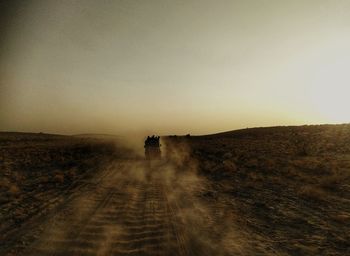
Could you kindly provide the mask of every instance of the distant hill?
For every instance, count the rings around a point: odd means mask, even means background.
[[[69,138],[70,136],[54,134],[41,133],[37,133],[17,132],[0,132],[0,140],[13,141],[35,140],[41,140],[56,139]]]
[[[122,137],[120,136],[108,134],[76,134],[78,135],[73,135],[73,137],[85,138],[102,139],[109,139],[107,140],[116,139],[121,139]]]
[[[315,132],[319,131],[320,132],[334,128],[339,129],[350,129],[350,123],[346,124],[330,124],[312,125],[290,126],[282,126],[262,127],[248,128],[229,131],[212,134],[207,135],[203,135],[200,137],[228,137],[253,136],[263,135],[275,133],[286,132],[292,133],[299,132],[307,132],[311,131]]]

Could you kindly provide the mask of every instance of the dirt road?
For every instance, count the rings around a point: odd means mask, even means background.
[[[210,249],[202,238],[197,237],[199,233],[204,234],[205,230],[204,226],[197,221],[203,217],[196,215],[191,192],[192,187],[198,188],[197,181],[192,177],[186,175],[186,179],[180,179],[168,165],[160,164],[150,167],[143,162],[136,163],[127,162],[113,164],[99,173],[92,181],[86,183],[75,190],[62,209],[35,228],[41,230],[34,241],[21,251],[20,255],[151,255],[202,255],[206,251],[206,255],[211,255]],[[33,230],[27,230],[28,234]]]
[[[165,162],[160,162],[150,166],[144,161],[131,161],[116,161],[105,168],[97,171],[95,177],[87,179],[69,193],[65,193],[59,198],[60,204],[47,215],[35,219],[17,229],[17,232],[7,236],[5,245],[1,247],[0,255],[29,255],[33,256],[86,255],[225,255],[245,255],[268,254],[272,251],[268,243],[256,242],[260,239],[256,236],[253,241],[248,241],[247,237],[251,236],[237,223],[237,217],[233,203],[230,198],[220,198],[208,190],[210,182],[199,176],[189,166],[180,168]]]

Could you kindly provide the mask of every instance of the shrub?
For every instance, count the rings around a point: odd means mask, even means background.
[[[337,221],[337,222],[345,224],[349,223],[350,219],[350,215],[346,213],[338,213],[340,214],[336,214],[332,216],[331,216],[333,220]]]
[[[344,177],[338,176],[333,175],[331,176],[325,177],[320,180],[320,187],[321,187],[325,189],[332,190],[337,190],[339,187],[343,178]]]
[[[60,184],[64,183],[64,174],[62,173],[58,173],[54,175],[53,180],[54,182]]]
[[[298,195],[303,198],[308,199],[315,201],[326,201],[327,197],[327,193],[322,189],[319,187],[312,185],[306,185],[302,187],[301,187],[299,191],[298,190]]]
[[[0,190],[5,190],[7,191],[11,184],[9,180],[5,177],[3,178],[1,178],[0,181]]]
[[[8,190],[8,193],[13,196],[15,196],[19,194],[20,190],[18,186],[14,184],[11,184]]]
[[[237,171],[237,167],[235,163],[231,160],[224,160],[223,163],[224,171],[233,172]]]

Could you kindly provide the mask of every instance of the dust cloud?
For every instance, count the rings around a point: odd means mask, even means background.
[[[164,140],[163,160],[147,162],[139,159],[139,155],[135,154],[135,159],[111,162],[108,167],[98,171],[93,179],[82,186],[73,195],[63,210],[45,224],[43,235],[31,246],[25,255],[39,255],[49,253],[77,254],[82,255],[123,255],[127,254],[138,255],[242,255],[246,254],[247,246],[244,242],[244,235],[240,233],[232,222],[232,218],[228,218],[222,205],[205,199],[209,184],[207,180],[199,174],[197,162],[190,157],[190,151],[186,143],[175,143]]]

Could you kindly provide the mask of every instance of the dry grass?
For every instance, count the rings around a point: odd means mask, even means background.
[[[228,221],[238,223],[239,230],[247,234],[251,247],[267,248],[266,254],[283,255],[348,255],[350,246],[349,233],[350,207],[350,125],[324,126],[279,127],[248,129],[210,136],[174,137],[167,153],[174,154],[175,163],[182,163],[185,170],[189,169],[189,162],[207,182],[208,190],[201,193],[203,198],[218,205],[217,214],[234,213],[235,218]],[[31,141],[25,137],[0,142],[0,167],[3,171],[0,176],[0,201],[4,214],[13,214],[17,222],[24,221],[27,213],[23,208],[29,209],[33,208],[32,202],[10,199],[19,196],[25,191],[32,193],[38,205],[47,200],[46,192],[64,191],[65,187],[86,174],[91,167],[98,166],[99,161],[111,153],[109,146],[96,141],[87,141],[67,140],[61,137],[50,140],[46,137]],[[16,211],[6,213],[6,209],[13,201],[17,201]]]
[[[267,239],[262,243],[266,245],[273,241],[270,245],[278,255],[310,255],[314,252],[322,252],[329,255],[346,255],[350,246],[349,233],[350,207],[349,203],[350,197],[350,125],[325,125],[321,126],[282,127],[246,129],[221,134],[197,137],[193,136],[187,142],[191,147],[192,157],[198,160],[200,173],[212,182],[212,190],[217,192],[217,198],[224,197],[225,201],[233,202],[235,210],[242,223],[249,223],[246,228],[249,234],[259,234],[259,239]],[[291,243],[287,241],[296,241]]]
[[[302,187],[301,187],[298,193],[299,196],[306,199],[318,201],[318,202],[327,201],[327,193],[321,188],[317,186],[311,185],[306,185]]]
[[[104,165],[113,157],[118,157],[117,150],[112,142],[104,140],[80,138],[41,134],[0,133],[0,207],[1,211],[0,216],[0,233],[1,227],[11,225],[13,219],[16,224],[24,222],[43,205],[51,200],[54,201],[52,197],[61,193],[68,189],[74,189],[75,181],[83,177],[88,177],[94,175],[93,170]]]
[[[19,195],[20,191],[19,187],[17,185],[13,184],[11,184],[8,190],[9,194],[10,194],[14,196]]]
[[[63,184],[65,180],[65,176],[63,172],[59,172],[55,174],[53,178],[53,182],[57,184]]]
[[[350,222],[350,213],[343,212],[341,213],[335,214],[331,216],[331,218],[341,224],[347,224],[347,226]]]

